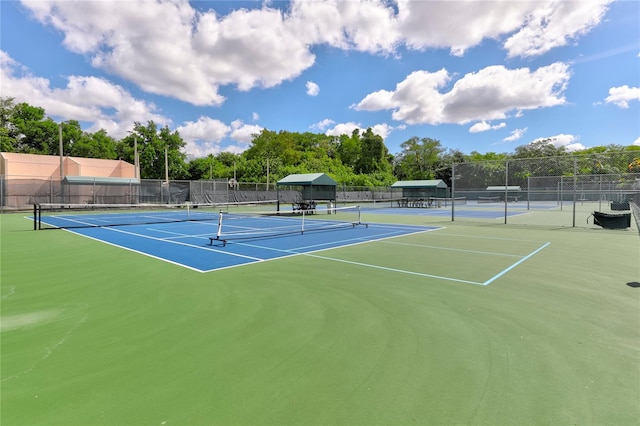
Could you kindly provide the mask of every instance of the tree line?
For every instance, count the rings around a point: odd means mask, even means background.
[[[115,139],[102,129],[94,133],[83,131],[78,121],[72,119],[59,124],[47,116],[43,108],[25,103],[15,103],[14,98],[0,98],[0,151],[52,155],[59,155],[61,131],[63,153],[70,156],[106,159],[120,159],[134,164],[134,146],[137,145],[141,179],[165,179],[165,150],[167,154],[169,179],[174,180],[191,180],[233,178],[240,182],[274,182],[292,173],[326,173],[340,184],[358,186],[387,186],[398,180],[442,179],[449,182],[452,164],[456,163],[593,154],[601,154],[604,160],[595,167],[594,173],[611,173],[640,172],[640,146],[605,145],[571,153],[563,147],[555,147],[550,140],[543,140],[517,147],[513,153],[481,153],[474,151],[467,155],[458,150],[444,147],[438,139],[413,137],[401,144],[401,153],[390,154],[382,137],[373,133],[370,127],[364,131],[357,129],[350,135],[332,136],[316,133],[263,130],[254,136],[248,149],[240,154],[223,152],[189,160],[183,150],[186,144],[178,132],[149,121],[145,124],[137,122],[123,139]],[[638,151],[638,157],[630,164],[615,164],[606,160],[606,154]]]

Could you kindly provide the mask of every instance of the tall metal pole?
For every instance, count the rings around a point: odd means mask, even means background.
[[[134,135],[134,160],[135,178],[138,179],[140,178],[139,163],[139,158],[137,144],[137,135]]]
[[[451,221],[453,222],[455,218],[455,182],[456,178],[455,171],[455,163],[452,164],[452,168],[451,177],[452,175],[451,184],[451,196],[452,200],[451,207]]]
[[[168,162],[168,147],[165,146],[165,181],[168,185],[169,181]]]
[[[63,150],[63,146],[62,127],[62,123],[60,123],[59,126],[59,146],[60,166],[60,180],[63,181],[64,179],[64,167]]]
[[[573,227],[576,227],[576,214],[577,192],[577,159],[574,158],[574,172],[573,187],[574,185],[573,192],[573,222],[572,220]]]
[[[505,185],[504,206],[504,215],[505,213],[504,219],[504,223],[507,224],[508,207],[508,167],[509,161],[507,160],[505,164]]]
[[[527,178],[527,210],[530,210],[530,192],[531,178],[529,175]]]

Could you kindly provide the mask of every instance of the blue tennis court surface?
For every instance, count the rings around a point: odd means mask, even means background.
[[[455,206],[455,217],[474,219],[503,219],[505,215],[504,203],[480,203],[470,202]],[[402,215],[440,217],[445,217],[450,218],[452,214],[451,209],[451,205],[436,207],[423,208],[413,207],[399,207],[386,205],[386,207],[362,208],[367,214]],[[510,217],[529,213],[531,209],[540,210],[548,210],[557,209],[558,205],[546,202],[542,203],[528,203],[524,202],[514,203],[513,202],[508,204],[506,216]]]
[[[451,207],[446,208],[379,208],[367,210],[367,214],[372,213],[390,215],[388,214],[440,217],[451,217]],[[497,219],[504,218],[505,214],[504,210],[477,209],[461,208],[455,207],[455,216],[458,217],[482,219]],[[514,216],[528,213],[520,209],[518,210],[509,210],[506,216]]]
[[[310,229],[303,233],[242,239],[230,238],[225,246],[219,241],[209,239],[216,236],[218,224],[216,220],[118,226],[77,228],[72,232],[197,271],[206,272],[312,252],[362,243],[438,229],[438,227],[379,224],[360,224],[356,226],[341,226],[333,228],[312,228],[311,222],[323,220],[311,219],[307,222]],[[262,224],[255,225],[245,224],[247,233],[258,227],[263,228]],[[292,217],[292,221],[300,222]],[[240,224],[234,224],[238,229]]]

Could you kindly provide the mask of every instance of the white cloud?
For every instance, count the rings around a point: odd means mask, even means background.
[[[589,31],[602,20],[611,0],[595,0],[588,2],[567,2],[554,0],[540,1],[466,1],[444,2],[402,0],[395,2],[397,12],[389,1],[314,1],[297,0],[292,3],[290,19],[296,30],[309,44],[328,44],[335,47],[375,53],[393,54],[398,46],[404,45],[411,49],[448,48],[452,55],[461,56],[467,50],[480,44],[484,40],[506,38],[504,46],[510,57],[540,55],[555,47],[562,46]]]
[[[117,139],[125,137],[135,121],[143,123],[153,121],[160,126],[170,125],[172,120],[157,113],[157,109],[154,105],[135,98],[123,88],[100,78],[75,76],[69,77],[66,87],[53,89],[48,79],[34,77],[29,71],[7,55],[5,51],[0,51],[0,79],[2,83],[2,96],[14,97],[16,102],[24,102],[44,108],[48,115],[61,120],[76,120],[90,124],[86,131],[94,132],[104,128],[109,135]],[[225,151],[240,152],[246,150],[246,146],[252,139],[252,135],[260,132],[262,127],[255,125],[247,125],[238,120],[228,125],[219,120],[202,115],[196,122],[188,121],[175,128],[186,143],[185,151],[189,158],[196,158]],[[240,145],[224,147],[220,144],[228,137]],[[258,116],[255,112],[252,119],[257,120]]]
[[[565,104],[564,91],[570,76],[568,65],[561,63],[557,63],[532,71],[527,68],[508,69],[503,66],[491,66],[474,73],[466,74],[455,83],[449,92],[440,92],[452,77],[443,69],[434,73],[423,71],[413,72],[404,80],[396,85],[394,92],[383,90],[369,94],[352,109],[372,111],[391,109],[393,119],[410,124],[435,124],[450,123],[463,124],[473,121],[496,120],[505,119],[510,112],[549,107]]]
[[[333,120],[329,119],[325,119],[317,123],[312,124],[309,128],[314,129],[323,130],[335,123]]]
[[[16,102],[24,102],[43,108],[49,116],[63,120],[75,120],[91,123],[87,131],[95,132],[103,128],[113,137],[118,138],[124,137],[134,122],[146,122],[151,120],[160,126],[169,125],[172,120],[158,113],[155,105],[133,97],[129,92],[122,87],[100,78],[95,77],[69,76],[66,87],[54,88],[48,79],[33,76],[28,70],[9,57],[4,51],[0,53],[0,81],[2,81],[2,95],[13,97]]]
[[[640,137],[639,137],[631,144],[635,146],[640,146]]]
[[[254,112],[252,114],[252,120],[254,121],[258,121],[260,117],[258,113]]]
[[[367,1],[342,1],[338,0],[318,1],[297,0],[292,2],[291,8],[287,22],[300,39],[310,45],[325,44],[345,50],[355,50],[373,53],[391,53],[402,38],[396,20],[394,9],[381,0]]]
[[[306,86],[306,91],[307,95],[312,96],[316,96],[318,95],[320,90],[319,85],[311,81],[307,81]]]
[[[445,48],[458,55],[488,39],[508,37],[504,43],[510,57],[540,55],[588,32],[602,20],[610,0],[593,0],[588,2],[544,1],[492,1],[440,2],[400,0],[395,3],[379,0],[341,1],[337,0],[315,1],[295,0],[283,11],[267,2],[254,9],[237,9],[223,16],[210,9],[198,11],[186,0],[165,1],[94,1],[74,2],[55,0],[23,1],[37,20],[61,32],[68,50],[90,57],[92,65],[136,85],[146,92],[174,98],[199,106],[220,105],[226,100],[218,91],[221,86],[232,85],[243,91],[258,87],[270,88],[297,77],[316,62],[312,47],[325,44],[341,49],[395,56],[397,48],[403,45],[410,49]]]
[[[509,57],[541,55],[556,47],[564,45],[589,31],[602,20],[611,0],[602,0],[585,2],[547,1],[469,1],[439,2],[398,0],[398,19],[401,33],[408,46],[415,49],[436,48],[449,48],[452,55],[461,56],[470,48],[477,46],[485,39],[499,39],[504,36],[508,36],[504,43]]]
[[[358,104],[352,107],[357,110],[374,111],[388,109],[394,109],[392,116],[396,120],[412,124],[425,123],[436,124],[444,122],[442,111],[444,104],[443,95],[437,90],[446,84],[450,78],[445,69],[433,73],[425,71],[417,71],[412,73],[403,81],[396,85],[396,90],[392,92],[383,90],[369,94]]]
[[[202,116],[195,122],[189,121],[176,128],[180,135],[186,143],[186,151],[188,156],[194,158],[204,157],[210,154],[215,154],[221,152],[220,143],[228,134],[232,128],[218,120],[208,117]]]
[[[214,11],[197,13],[187,1],[165,2],[134,1],[118,2],[95,1],[77,2],[45,0],[24,3],[40,21],[56,28],[64,34],[64,44],[69,50],[91,56],[93,65],[134,83],[147,92],[176,98],[197,105],[220,105],[225,99],[217,92],[220,85],[235,85],[241,90],[248,90],[254,87],[272,87],[297,76],[314,62],[314,55],[285,22],[282,13],[276,9],[265,7],[253,10],[240,9],[220,18]]]
[[[495,130],[506,127],[506,123],[504,122],[500,123],[496,125],[491,125],[485,121],[481,121],[481,122],[475,124],[469,128],[469,132],[472,133],[476,133],[483,132],[491,130]]]
[[[242,145],[248,144],[253,140],[253,136],[262,132],[263,128],[257,125],[250,125],[246,124],[241,120],[236,120],[231,123],[231,127],[230,138],[235,141]],[[243,150],[247,149],[245,147]]]
[[[587,1],[589,2],[550,1],[536,4],[534,8],[528,12],[525,18],[526,24],[504,42],[504,47],[508,50],[508,57],[528,57],[541,55],[557,47],[567,45],[569,41],[587,33],[597,25],[603,19],[608,7],[612,0]]]
[[[333,128],[326,131],[325,134],[331,136],[339,136],[344,134],[350,136],[355,129],[360,129],[361,125],[357,123],[353,122],[348,122],[346,123],[340,123],[333,127]]]
[[[628,102],[635,100],[640,100],[640,88],[636,87],[630,87],[627,85],[622,85],[624,86],[609,88],[609,96],[605,100],[606,103],[612,103],[617,106],[621,108],[629,108]]]
[[[230,146],[226,146],[223,150],[223,152],[230,152],[236,154],[240,154],[246,150],[248,148],[244,145],[228,145]]]
[[[557,148],[564,147],[568,152],[578,151],[586,149],[584,145],[579,142],[579,137],[574,135],[566,134],[558,134],[558,135],[536,139],[532,143],[538,142],[544,140],[549,140],[549,143],[553,145]]]
[[[529,128],[523,128],[521,129],[517,129],[512,131],[509,136],[503,139],[504,142],[512,142],[518,140],[525,134],[528,129]]]
[[[580,143],[572,143],[574,144],[570,144],[564,145],[566,150],[570,152],[581,151],[587,148],[582,144]]]
[[[383,124],[377,124],[373,126],[372,127],[372,132],[377,135],[381,136],[385,140],[389,134],[394,130],[394,128],[386,123],[381,123]]]
[[[331,136],[335,136],[346,135],[350,136],[354,130],[359,129],[361,135],[369,127],[371,127],[373,133],[380,136],[384,139],[395,129],[391,126],[385,123],[377,124],[372,126],[365,127],[358,123],[352,122],[348,122],[346,123],[341,123],[326,131],[325,134]]]

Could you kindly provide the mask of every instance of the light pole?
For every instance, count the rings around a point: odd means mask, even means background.
[[[64,171],[63,146],[62,125],[62,121],[59,125],[59,145],[60,167],[60,181],[64,181]]]

